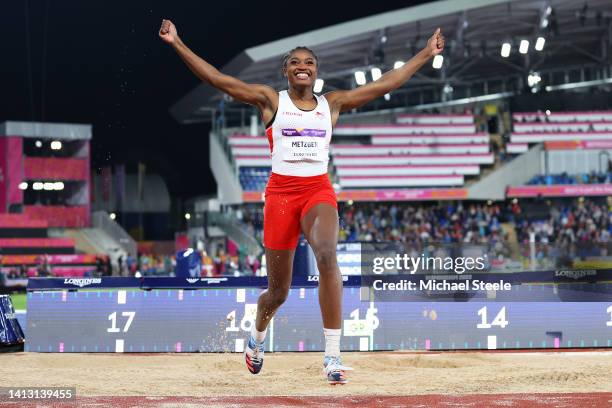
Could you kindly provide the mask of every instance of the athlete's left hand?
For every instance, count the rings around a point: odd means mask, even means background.
[[[445,39],[441,32],[439,27],[434,33],[430,39],[428,40],[426,48],[429,52],[432,57],[437,55],[441,53],[444,49]]]

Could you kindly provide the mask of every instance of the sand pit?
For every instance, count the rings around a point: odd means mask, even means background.
[[[285,353],[267,354],[263,372],[255,377],[246,371],[241,354],[52,354],[22,353],[1,355],[0,378],[11,378],[9,386],[76,386],[78,396],[152,396],[196,396],[305,395],[314,396],[456,394],[611,392],[612,351],[577,352],[526,352],[498,353],[476,352],[420,353],[344,353],[345,362],[356,369],[350,375],[351,383],[345,386],[330,387],[321,375],[321,353]]]

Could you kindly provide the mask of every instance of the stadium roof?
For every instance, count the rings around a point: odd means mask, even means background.
[[[369,107],[378,109],[402,106],[427,106],[437,102],[497,93],[501,95],[526,88],[529,74],[536,73],[540,79],[536,87],[542,87],[581,82],[593,85],[612,76],[610,53],[612,49],[612,0],[589,0],[585,2],[572,0],[442,0],[371,16],[282,39],[244,50],[223,67],[222,71],[251,83],[265,83],[279,90],[287,87],[280,70],[281,56],[288,50],[299,45],[308,46],[316,52],[320,60],[319,78],[325,79],[324,91],[355,87],[354,71],[367,71],[376,66],[385,71],[393,68],[394,61],[407,59],[421,49],[436,28],[441,27],[447,40],[443,68],[438,70],[426,66],[387,101],[382,100]],[[171,107],[171,113],[181,123],[209,121],[211,111],[223,96],[211,86],[201,84]],[[510,57],[502,57],[500,51],[504,41],[511,45]],[[545,38],[544,50],[536,52],[534,45],[538,37]],[[525,55],[518,52],[522,40],[529,41],[528,51]]]

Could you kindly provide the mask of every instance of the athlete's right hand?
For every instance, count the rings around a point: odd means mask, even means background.
[[[159,32],[159,35],[162,40],[169,44],[173,44],[177,40],[178,36],[176,28],[174,24],[169,20],[163,19]]]

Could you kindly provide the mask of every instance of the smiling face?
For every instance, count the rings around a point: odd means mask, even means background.
[[[283,73],[286,76],[291,87],[295,87],[306,86],[313,87],[317,76],[317,60],[313,53],[307,50],[301,49],[295,49],[288,57],[283,67]]]

